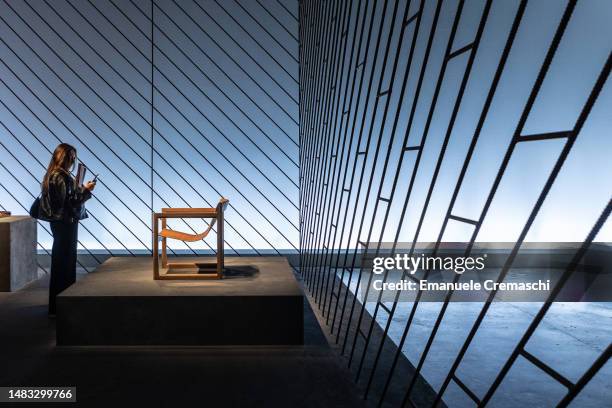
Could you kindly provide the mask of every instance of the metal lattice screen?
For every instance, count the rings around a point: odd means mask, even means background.
[[[389,406],[435,405],[441,403],[452,385],[472,405],[487,406],[520,358],[541,370],[560,386],[555,404],[567,406],[609,360],[612,350],[609,342],[577,379],[571,379],[525,348],[593,241],[610,239],[608,217],[612,208],[609,178],[612,174],[606,162],[610,152],[609,134],[611,43],[604,16],[610,16],[610,10],[602,4],[583,2],[424,1],[304,1],[300,2],[300,226],[301,270],[306,284],[366,397]],[[357,257],[379,254],[380,242],[411,243],[411,254],[418,241],[435,241],[434,253],[443,241],[455,240],[467,242],[466,255],[478,240],[511,240],[512,247],[496,281],[503,282],[525,240],[554,240],[565,233],[564,240],[581,241],[561,277],[487,385],[475,392],[458,372],[493,303],[482,304],[429,400],[419,395],[421,377],[452,296],[451,290],[434,315],[429,331],[407,376],[399,367],[410,333],[415,331],[420,292],[415,302],[400,312],[398,298],[389,303],[378,299],[369,309],[358,293],[364,272]],[[564,207],[552,216],[551,202],[568,203],[567,193],[583,190],[589,205],[578,208]],[[389,334],[390,326],[400,317],[402,328],[394,346]],[[573,221],[583,226],[558,232],[554,225]],[[586,149],[582,141],[592,140],[596,148]],[[596,181],[588,177],[589,170],[596,170]],[[584,171],[580,176],[570,173],[579,167]],[[381,363],[389,347],[391,356]]]
[[[0,208],[19,214],[25,213],[40,190],[40,182],[54,147],[62,141],[76,146],[81,160],[100,178],[93,198],[87,205],[91,217],[81,225],[79,243],[81,268],[89,269],[109,256],[146,254],[151,252],[151,211],[164,207],[208,207],[223,194],[231,199],[233,217],[228,217],[227,250],[243,254],[296,253],[298,245],[298,60],[297,3],[281,1],[160,1],[140,0],[42,1],[4,0],[0,8]],[[206,242],[172,247],[172,253],[201,253],[213,251]],[[39,250],[48,255],[52,238],[47,223],[39,223]],[[202,220],[191,220],[176,226],[187,231],[202,230]]]

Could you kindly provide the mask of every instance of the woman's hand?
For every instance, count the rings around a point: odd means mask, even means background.
[[[92,181],[88,181],[84,186],[84,188],[90,191],[90,192],[93,191],[96,185],[96,182]]]

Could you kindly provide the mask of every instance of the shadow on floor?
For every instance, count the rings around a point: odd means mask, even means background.
[[[259,274],[259,269],[255,267],[248,265],[233,265],[230,267],[226,267],[224,271],[224,279],[241,278],[249,278],[254,277]]]

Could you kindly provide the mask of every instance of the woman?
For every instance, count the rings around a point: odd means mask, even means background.
[[[90,181],[83,186],[77,186],[75,180],[71,174],[77,159],[77,152],[75,148],[68,144],[63,143],[58,145],[53,154],[42,183],[42,192],[40,200],[39,218],[50,222],[53,239],[50,283],[49,294],[49,315],[54,318],[56,311],[56,296],[76,281],[77,243],[79,221],[88,217],[83,203],[91,197],[91,192],[95,187],[95,182]]]

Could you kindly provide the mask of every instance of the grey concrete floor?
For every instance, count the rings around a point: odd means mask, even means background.
[[[305,305],[305,346],[262,347],[55,347],[55,321],[47,317],[47,277],[43,278],[25,289],[15,293],[0,293],[0,386],[77,386],[78,406],[161,406],[263,407],[364,407],[348,374],[327,342],[309,305]]]
[[[612,303],[554,303],[528,343],[526,349],[573,382],[577,381],[612,340]],[[485,393],[543,303],[531,302],[498,302],[493,303],[457,371],[458,377],[481,398]],[[437,391],[444,380],[455,358],[483,305],[479,302],[451,302],[446,312],[422,369],[423,378]],[[494,407],[554,407],[565,394],[566,389],[538,368],[520,356],[489,404]],[[418,305],[415,317],[402,350],[405,355],[416,367],[442,305],[436,302],[422,302]],[[612,407],[612,361],[608,361],[574,401],[572,407]],[[399,302],[389,330],[390,339],[398,345],[413,303]],[[443,398],[448,407],[473,407],[474,403],[452,381]],[[376,321],[383,327],[387,324],[388,314],[379,311]],[[366,309],[372,315],[376,303],[367,301]],[[351,291],[355,293],[356,275],[351,284]]]

